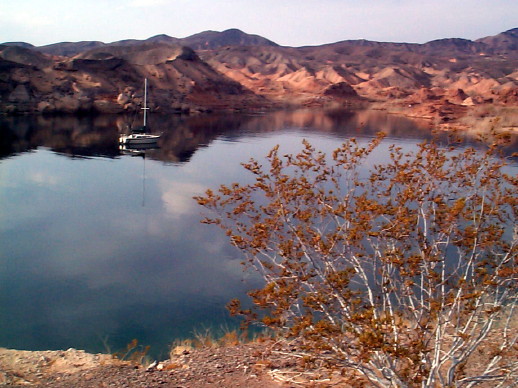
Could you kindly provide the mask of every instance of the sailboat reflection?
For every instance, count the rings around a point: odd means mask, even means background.
[[[156,144],[152,145],[147,145],[131,146],[120,144],[119,149],[120,154],[125,155],[129,155],[135,157],[143,157],[142,184],[142,204],[141,202],[142,207],[146,207],[146,154],[148,151],[155,150],[159,148]]]
[[[120,154],[125,155],[137,156],[141,156],[145,158],[146,151],[148,151],[155,150],[160,148],[156,143],[152,144],[119,144],[119,150]]]

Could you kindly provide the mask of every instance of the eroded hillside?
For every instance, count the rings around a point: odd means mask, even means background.
[[[414,104],[430,103],[468,106],[482,103],[517,104],[518,52],[516,43],[509,43],[518,41],[518,28],[475,42],[462,39],[444,39],[423,44],[387,43],[364,41],[346,41],[320,46],[296,48],[256,46],[244,47],[227,47],[199,52],[203,58],[219,71],[257,93],[275,100],[285,100],[290,97],[308,102],[313,99],[328,100],[343,97],[350,99],[354,97],[354,92],[346,89],[345,85],[351,86],[360,97],[378,101],[399,100],[403,103]],[[328,93],[338,85],[344,85],[342,93]]]
[[[159,35],[143,41],[127,40],[107,44],[100,42],[67,42],[38,47],[25,43],[11,43],[0,46],[0,109],[8,113],[45,112],[119,112],[135,110],[142,101],[142,79],[149,78],[152,109],[165,112],[180,112],[227,109],[248,109],[290,105],[356,105],[368,102],[403,107],[408,114],[436,119],[439,123],[454,120],[472,106],[491,104],[500,107],[518,107],[518,28],[474,41],[463,39],[442,39],[422,44],[388,43],[357,40],[310,47],[282,47],[264,38],[234,29],[221,32],[207,31],[182,39]]]
[[[265,100],[219,72],[200,59],[194,51],[188,47],[161,43],[140,43],[132,46],[101,46],[70,57],[44,54],[29,48],[13,46],[0,46],[0,110],[5,113],[51,113],[55,112],[76,113],[98,112],[105,113],[117,113],[136,110],[142,103],[144,77],[149,79],[149,103],[152,111],[175,112],[203,111],[218,109],[245,109],[251,106],[265,106]]]

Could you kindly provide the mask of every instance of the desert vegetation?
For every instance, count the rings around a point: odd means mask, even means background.
[[[383,134],[364,144],[350,138],[330,156],[320,152],[306,141],[298,154],[283,155],[278,147],[271,150],[264,163],[254,159],[242,165],[253,175],[253,183],[224,185],[195,199],[210,212],[204,222],[220,226],[244,256],[244,265],[258,271],[264,279],[264,287],[250,292],[254,308],[243,308],[238,299],[229,303],[230,312],[245,316],[245,323],[259,324],[274,330],[279,336],[295,339],[308,365],[318,363],[352,377],[351,384],[385,387],[488,386],[509,386],[518,377],[516,315],[517,267],[517,177],[507,173],[505,158],[500,156],[496,145],[478,149],[470,147],[441,146],[434,142],[422,142],[410,153],[391,145],[386,160],[367,171],[365,161],[382,152]]]

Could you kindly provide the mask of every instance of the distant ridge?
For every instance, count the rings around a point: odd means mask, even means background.
[[[145,40],[129,39],[106,43],[98,41],[60,42],[42,46],[35,46],[26,42],[10,42],[2,43],[3,45],[24,47],[33,49],[49,55],[72,56],[96,48],[104,46],[128,46],[146,43],[164,43],[174,45],[184,45],[196,50],[212,50],[228,46],[260,46],[283,47],[270,40],[255,34],[248,34],[236,28],[232,28],[220,32],[211,30],[205,31],[183,38],[178,38],[163,34],[156,35]],[[514,28],[493,36],[484,37],[474,41],[461,38],[448,38],[433,40],[423,44],[399,42],[381,42],[362,39],[341,41],[314,46],[303,46],[299,48],[339,45],[347,45],[367,47],[381,47],[412,52],[428,53],[434,50],[444,49],[451,51],[469,53],[479,53],[488,52],[493,54],[504,53],[518,50],[518,28]]]
[[[278,44],[260,36],[256,35],[247,34],[238,29],[229,29],[223,32],[211,31],[206,31],[181,39],[181,43],[191,47],[196,50],[211,49],[227,46],[279,46]]]
[[[51,55],[68,56],[72,56],[78,53],[92,49],[98,47],[105,45],[103,42],[97,41],[81,41],[79,42],[65,42],[57,43],[36,47],[35,46],[35,50],[47,54]]]
[[[491,36],[476,40],[476,42],[481,43],[493,48],[497,52],[506,52],[518,50],[518,28],[514,28],[507,31],[501,33],[494,36]]]
[[[276,47],[280,45],[261,36],[245,33],[238,29],[229,29],[221,32],[215,31],[205,31],[183,38],[177,38],[162,34],[154,36],[144,40],[133,39],[129,39],[106,43],[98,41],[63,42],[40,46],[33,46],[32,44],[24,42],[12,42],[2,43],[5,45],[31,48],[43,53],[51,55],[66,56],[73,56],[86,51],[97,48],[107,46],[127,46],[138,45],[144,43],[164,43],[172,45],[181,45],[188,46],[195,50],[214,49],[226,46],[271,46]]]
[[[21,47],[26,48],[34,48],[35,46],[29,43],[23,42],[4,42],[6,43],[2,43],[2,45],[9,46]]]

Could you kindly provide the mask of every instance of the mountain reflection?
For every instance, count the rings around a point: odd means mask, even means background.
[[[1,133],[0,158],[8,157],[14,154],[31,151],[41,147],[46,147],[57,153],[73,157],[92,157],[96,156],[112,158],[118,156],[117,141],[117,128],[114,121],[116,117],[102,116],[83,117],[61,116],[52,117],[42,116],[33,117],[12,117],[2,118],[0,122]]]
[[[369,111],[328,111],[297,110],[293,111],[282,111],[259,115],[241,114],[213,115],[190,117],[151,115],[149,126],[152,132],[162,134],[158,149],[145,153],[152,159],[170,163],[187,163],[199,147],[205,147],[218,138],[229,141],[238,141],[243,136],[272,133],[287,128],[295,128],[335,136],[354,135],[371,136],[381,130],[391,134],[396,129],[406,136],[416,131],[416,122],[410,120]],[[73,157],[98,157],[115,158],[121,155],[118,145],[118,136],[134,124],[135,118],[128,116],[106,116],[71,117],[67,116],[8,117],[0,119],[0,130],[2,134],[0,142],[0,158],[45,147],[57,153]]]
[[[184,163],[189,161],[199,148],[208,146],[216,139],[239,142],[244,136],[263,136],[283,130],[294,130],[338,138],[359,137],[371,137],[381,131],[394,138],[415,139],[416,143],[425,138],[438,137],[431,129],[431,122],[424,120],[417,120],[395,115],[390,115],[380,111],[366,110],[349,111],[345,110],[320,110],[301,109],[297,110],[286,110],[261,114],[218,114],[189,117],[180,116],[152,115],[149,119],[150,132],[162,134],[157,149],[146,151],[146,157],[167,163]],[[93,157],[118,158],[122,153],[118,146],[118,136],[136,125],[137,116],[114,116],[107,115],[78,117],[65,116],[9,117],[0,119],[0,159],[19,153],[31,151],[43,146],[57,153],[74,158]],[[508,150],[516,149],[518,137],[513,135]],[[442,133],[439,138],[447,142],[448,134]]]

